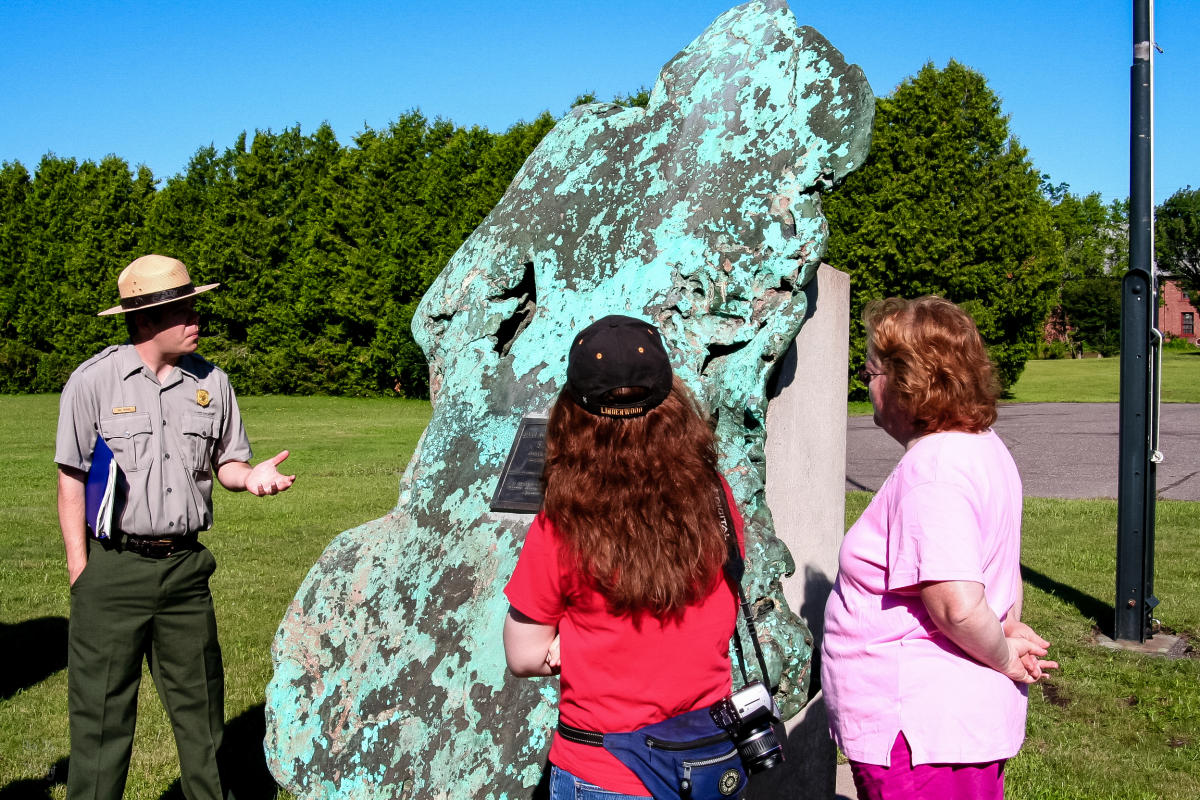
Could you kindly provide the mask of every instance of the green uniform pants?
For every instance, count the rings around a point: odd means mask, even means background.
[[[216,561],[208,550],[199,545],[161,559],[149,558],[89,539],[89,562],[72,587],[69,631],[68,678],[71,747],[67,795],[70,800],[120,800],[124,791],[131,753],[143,659],[148,659],[152,678],[172,724],[179,758],[183,793],[190,800],[219,800],[222,796],[217,760],[224,724],[224,678],[209,582]]]

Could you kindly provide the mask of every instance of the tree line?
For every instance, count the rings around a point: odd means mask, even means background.
[[[942,70],[928,64],[886,98],[878,98],[871,150],[864,166],[835,188],[825,202],[831,233],[826,261],[851,274],[852,313],[851,362],[865,361],[865,343],[860,314],[866,303],[877,298],[937,293],[963,305],[975,319],[1005,386],[1012,386],[1029,358],[1046,354],[1091,351],[1110,356],[1119,352],[1121,279],[1128,266],[1128,200],[1105,203],[1098,193],[1079,195],[1035,170],[1028,153],[1011,134],[997,98],[982,75],[952,61]],[[1159,264],[1182,278],[1191,263],[1200,289],[1200,192],[1179,191],[1159,209],[1156,242]],[[865,387],[852,377],[854,396],[865,399]]]
[[[32,174],[18,162],[0,167],[0,392],[58,392],[75,365],[105,346],[125,339],[120,318],[96,318],[96,311],[116,303],[116,276],[129,261],[144,253],[159,252],[183,259],[196,283],[221,282],[225,290],[206,294],[198,302],[204,328],[200,351],[227,370],[244,393],[427,396],[427,372],[423,355],[411,337],[410,324],[417,302],[447,260],[503,194],[513,175],[555,121],[547,114],[499,134],[409,112],[382,130],[365,129],[346,147],[326,124],[306,135],[297,127],[240,136],[231,148],[199,148],[184,172],[158,187],[150,170],[111,156],[97,163],[46,155]]]
[[[182,173],[160,186],[150,171],[111,156],[98,163],[46,155],[32,174],[17,161],[0,166],[0,392],[58,392],[74,365],[125,335],[119,320],[94,316],[116,301],[115,276],[134,257],[152,251],[182,258],[197,283],[220,281],[226,290],[204,295],[199,305],[205,327],[200,351],[226,369],[241,392],[427,396],[427,369],[409,329],[416,304],[445,263],[501,196],[517,170],[555,121],[548,113],[498,134],[408,112],[382,130],[367,129],[342,146],[327,125],[305,135],[298,127],[241,136],[227,149],[200,148]],[[871,151],[866,164],[823,198],[831,235],[825,260],[850,274],[852,291],[851,369],[866,358],[860,312],[869,299],[937,293],[962,304],[973,315],[1008,386],[1044,342],[1045,325],[1056,314],[1076,344],[1098,350],[1115,348],[1119,329],[1119,279],[1127,260],[1127,204],[1104,204],[1098,194],[1079,196],[1035,170],[982,75],[952,61],[942,70],[928,64],[877,104]],[[1190,188],[1165,203],[1158,243],[1183,252],[1182,263],[1196,264],[1196,202]],[[644,107],[649,95],[643,90],[615,101]]]

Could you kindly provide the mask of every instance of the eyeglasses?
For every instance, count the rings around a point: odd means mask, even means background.
[[[879,372],[872,372],[863,367],[858,370],[857,375],[858,379],[865,384],[869,385],[872,378],[883,375],[887,373]]]

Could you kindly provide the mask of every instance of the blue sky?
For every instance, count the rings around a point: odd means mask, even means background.
[[[393,2],[55,2],[51,0],[0,1],[0,77],[4,96],[0,127],[0,161],[20,161],[33,170],[43,153],[97,160],[110,153],[149,166],[160,179],[179,173],[199,146],[231,147],[239,132],[299,125],[306,133],[327,120],[343,144],[366,126],[380,129],[409,109],[499,131],[546,110],[558,116],[584,91],[605,99],[653,84],[660,67],[733,3],[708,0],[657,0]],[[829,0],[822,4],[791,2],[799,23],[815,27],[865,73],[876,95],[885,95],[929,60],[942,67],[951,57],[985,74],[1037,168],[1079,193],[1099,191],[1107,200],[1128,195],[1129,68],[1132,50],[1132,0],[1083,0],[984,2]],[[1165,52],[1156,56],[1156,202],[1187,185],[1200,186],[1200,159],[1195,142],[1200,125],[1200,1],[1162,0],[1156,4],[1156,40]]]

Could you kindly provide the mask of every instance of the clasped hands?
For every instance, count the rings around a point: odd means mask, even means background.
[[[1056,661],[1042,659],[1048,652],[1049,643],[1023,622],[1015,621],[1004,623],[1004,631],[1009,650],[1009,660],[1003,672],[1016,683],[1030,684],[1037,682],[1047,675],[1046,670],[1057,669],[1059,665]]]

